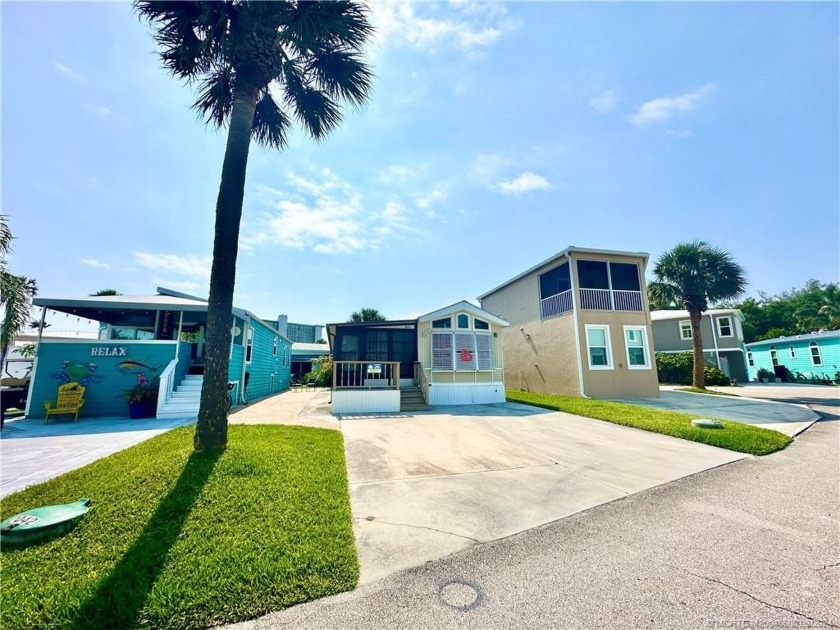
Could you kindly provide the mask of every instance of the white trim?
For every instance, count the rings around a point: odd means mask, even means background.
[[[753,352],[751,350],[747,350],[746,353],[747,366],[748,368],[755,367],[755,360]]]
[[[717,331],[719,338],[731,338],[735,336],[734,326],[732,317],[727,315],[722,315],[714,318],[716,323]],[[721,321],[724,319],[728,320],[728,327],[731,333],[727,334],[723,334],[721,327]]]
[[[808,346],[809,350],[810,358],[813,367],[824,367],[824,362],[822,358],[819,344],[815,341],[811,341]],[[814,362],[815,356],[813,350],[817,349],[816,358],[819,358],[819,363]]]
[[[788,347],[789,351],[790,358],[794,359],[798,356],[796,354],[796,350],[795,346],[791,345]]]
[[[582,357],[579,329],[579,311],[577,307],[577,302],[575,278],[575,271],[573,268],[571,257],[566,253],[566,259],[569,264],[570,274],[570,280],[572,303],[572,309],[574,329],[575,346],[576,348],[580,395],[586,399],[584,380]],[[538,291],[539,289],[539,281],[537,276]]]
[[[610,326],[605,324],[584,324],[587,350],[587,357],[589,369],[593,371],[614,370],[614,363],[612,354]],[[589,330],[603,330],[605,334],[605,345],[607,365],[592,365],[591,358],[591,349],[588,334]]]
[[[506,327],[510,325],[508,321],[464,300],[459,302],[426,314],[421,316],[416,320],[419,322],[425,322],[443,318],[448,315],[451,316],[460,312],[466,312],[481,319],[498,325],[502,327]]]
[[[627,368],[631,370],[636,370],[651,369],[652,365],[646,327],[637,325],[623,325],[625,353],[627,361]],[[644,352],[645,363],[642,365],[632,365],[630,359],[630,347],[628,344],[627,334],[629,330],[641,331],[642,335],[642,348]]]
[[[146,345],[153,344],[157,345],[178,344],[178,340],[111,340],[89,339],[52,339],[44,337],[39,343],[48,344],[59,344],[63,343],[70,344],[77,344],[81,343],[107,345],[113,346],[117,345]]]
[[[693,340],[693,332],[691,326],[691,320],[690,319],[686,320],[679,320],[678,324],[680,337],[681,341],[689,341]],[[684,336],[684,332],[683,325],[688,323],[688,337]]]

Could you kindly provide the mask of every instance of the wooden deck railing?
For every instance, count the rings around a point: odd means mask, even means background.
[[[386,361],[375,362],[371,361],[333,361],[333,378],[332,389],[399,389],[400,362]]]

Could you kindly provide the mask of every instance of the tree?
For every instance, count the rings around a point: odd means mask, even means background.
[[[370,92],[372,75],[360,53],[372,31],[365,5],[349,0],[326,2],[289,1],[285,2],[233,0],[198,2],[172,2],[156,0],[135,0],[136,11],[153,26],[163,66],[178,78],[200,86],[194,108],[216,127],[227,127],[227,140],[216,207],[215,234],[209,291],[205,373],[194,443],[196,450],[224,448],[228,439],[225,403],[228,358],[238,242],[248,154],[252,136],[261,145],[277,149],[284,149],[294,118],[315,140],[321,140],[342,121],[341,102],[361,106]]]
[[[26,328],[29,322],[32,297],[37,293],[37,285],[35,280],[27,277],[14,275],[8,269],[6,259],[11,250],[13,237],[5,215],[0,215],[0,306],[2,310],[2,321],[0,321],[0,366],[4,366],[9,346],[14,342],[14,337]]]
[[[688,312],[692,330],[694,362],[693,375],[693,388],[705,388],[703,345],[700,326],[701,316],[708,308],[710,302],[736,299],[743,294],[747,284],[744,270],[732,258],[728,252],[702,241],[695,241],[690,243],[681,243],[661,255],[654,267],[655,282],[666,285],[667,294],[676,296]]]
[[[347,322],[357,323],[374,322],[384,322],[388,319],[375,308],[363,308],[358,311],[353,312]]]
[[[94,292],[89,296],[118,296],[122,294],[116,290],[108,288]]]

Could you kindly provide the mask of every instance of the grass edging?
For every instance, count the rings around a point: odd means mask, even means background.
[[[705,395],[715,395],[719,396],[740,397],[736,394],[714,390],[696,388],[687,386],[674,389],[673,391]]]
[[[696,415],[608,401],[542,394],[513,390],[506,390],[506,400],[605,421],[693,441],[734,451],[756,455],[765,455],[784,449],[793,439],[779,432],[732,421],[720,419],[723,429],[705,429],[692,426],[691,421]]]
[[[177,429],[0,500],[2,519],[32,507],[72,502],[84,496],[93,500],[93,507],[74,530],[62,538],[24,549],[2,549],[3,599],[0,628],[83,627],[202,628],[246,619],[356,587],[359,571],[352,525],[342,437],[339,431],[291,426],[231,425],[227,450],[219,454],[192,452],[192,427]]]

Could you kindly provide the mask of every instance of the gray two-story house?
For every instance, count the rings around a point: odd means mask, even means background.
[[[747,382],[746,351],[741,323],[742,315],[738,309],[710,309],[701,315],[701,331],[704,355],[706,362],[721,369],[730,379],[740,382]],[[670,353],[693,351],[693,338],[688,312],[684,310],[651,311],[654,351]]]
[[[599,398],[657,397],[659,393],[644,275],[648,254],[642,253],[570,247],[508,280],[478,298],[482,308],[507,320],[511,325],[499,331],[504,350],[506,388],[544,393]]]

